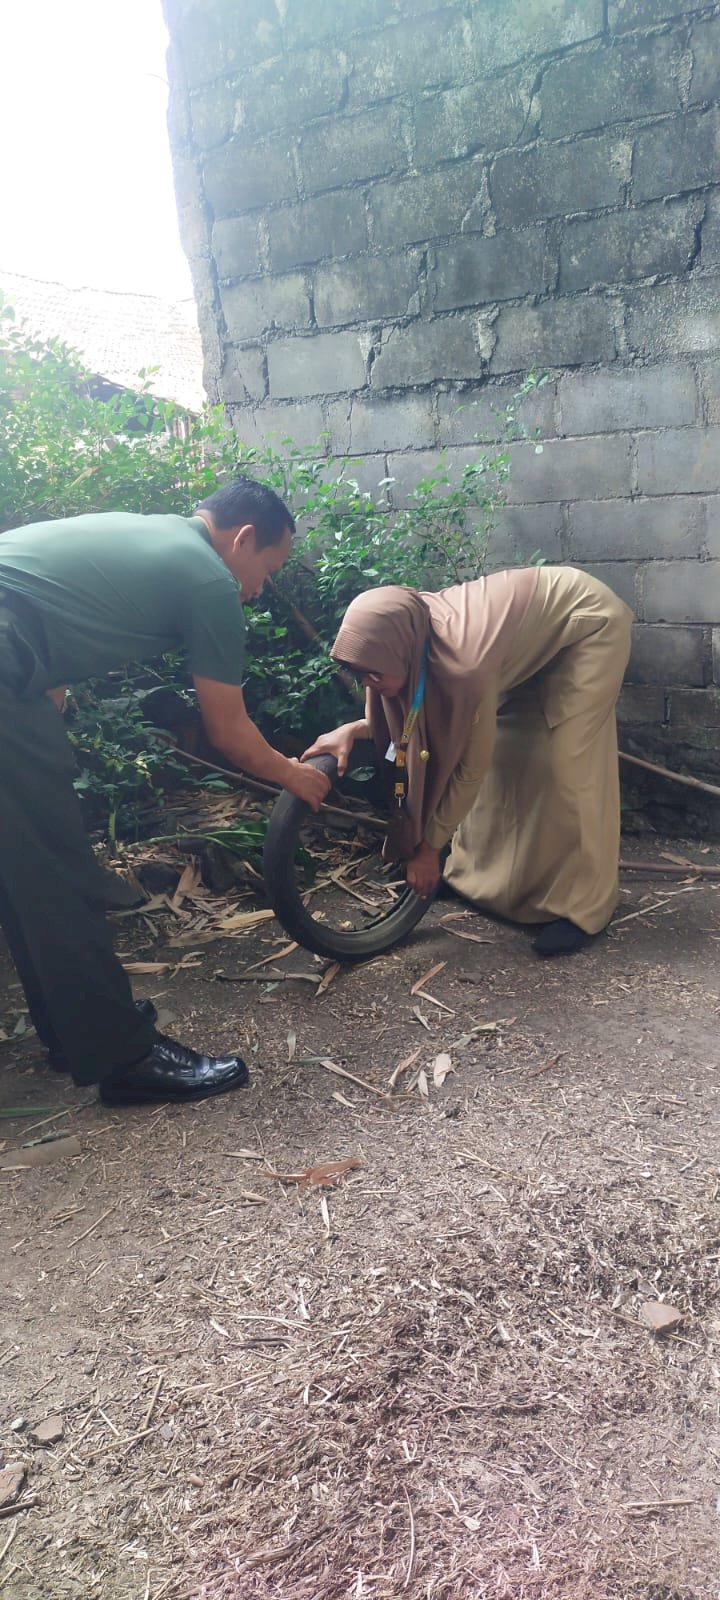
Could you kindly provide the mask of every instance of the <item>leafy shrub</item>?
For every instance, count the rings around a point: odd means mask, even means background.
[[[76,788],[81,797],[89,802],[92,813],[102,819],[108,840],[114,847],[119,823],[131,826],[139,802],[152,799],[159,807],[169,789],[187,780],[187,768],[168,746],[167,740],[144,717],[136,695],[127,695],[118,699],[102,698],[93,688],[84,686],[74,691],[69,712],[68,732],[76,751],[79,767]]]
[[[97,382],[74,351],[57,339],[37,339],[20,324],[0,291],[0,529],[93,511],[184,512],[214,489],[218,477],[231,474],[238,453],[218,408],[195,420],[174,403],[155,400],[149,393],[152,373],[140,374],[138,390],[111,393],[107,399],[97,397]]]

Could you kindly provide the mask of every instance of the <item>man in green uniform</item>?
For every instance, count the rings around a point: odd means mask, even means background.
[[[23,985],[34,1026],[57,1067],[69,1070],[79,1086],[99,1082],[101,1099],[110,1104],[192,1098],[247,1083],[247,1069],[239,1056],[213,1059],[156,1032],[151,1002],[133,1003],[128,979],[114,953],[98,885],[98,871],[73,785],[73,753],[50,691],[184,646],[209,739],[232,764],[292,791],[318,810],[330,784],[321,772],[287,759],[269,745],[247,715],[242,689],[245,631],[241,601],[251,601],[288,556],[295,524],[286,506],[270,488],[241,477],[209,496],[192,517],[97,514],[32,525],[0,535],[0,921]]]

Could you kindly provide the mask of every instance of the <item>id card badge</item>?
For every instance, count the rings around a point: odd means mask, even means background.
[[[395,743],[391,741],[387,749],[385,756],[385,760],[394,764],[396,757],[396,748]]]

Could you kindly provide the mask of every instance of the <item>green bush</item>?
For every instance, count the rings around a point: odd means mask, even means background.
[[[105,698],[92,686],[82,686],[73,692],[69,715],[68,731],[77,753],[79,767],[76,788],[82,799],[86,800],[93,815],[101,819],[109,842],[114,848],[119,825],[131,826],[139,804],[151,798],[159,807],[169,789],[187,781],[187,768],[168,746],[167,740],[144,717],[136,696],[132,694],[113,699]]]
[[[140,373],[138,389],[99,399],[93,378],[77,355],[59,340],[37,340],[17,320],[0,292],[0,529],[91,511],[186,512],[235,472],[244,472],[277,488],[298,520],[299,532],[288,565],[248,614],[248,664],[245,691],[249,709],[269,737],[292,736],[300,743],[347,716],[353,693],[339,679],[327,652],[346,606],[359,591],[389,581],[430,589],[480,575],[493,567],[492,536],[510,469],[510,443],[525,432],[517,416],[523,397],[539,380],[530,375],[501,417],[503,442],[493,455],[482,452],[454,478],[444,454],[398,506],[392,503],[393,480],[381,480],[372,493],[359,487],[350,461],[330,459],[321,440],[315,450],[301,451],[289,438],[262,450],[243,446],[230,432],[220,407],[191,418],[175,403],[155,401],[149,393],[151,373]],[[110,833],[128,826],[139,800],[160,796],[179,779],[179,764],[143,718],[136,691],[149,678],[146,664],[117,683],[85,685],[75,697],[69,726],[81,767],[78,785]],[[153,664],[153,680],[190,688],[181,660],[174,656]],[[525,561],[540,560],[539,552],[526,552]]]

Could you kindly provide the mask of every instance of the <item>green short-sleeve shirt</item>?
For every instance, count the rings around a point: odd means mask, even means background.
[[[168,650],[185,648],[192,675],[232,685],[242,684],[245,647],[245,626],[239,585],[214,549],[202,518],[109,513],[34,524],[0,534],[0,587],[21,616],[20,630],[31,645],[39,666],[32,680],[34,690],[82,681],[133,661],[148,660]]]

